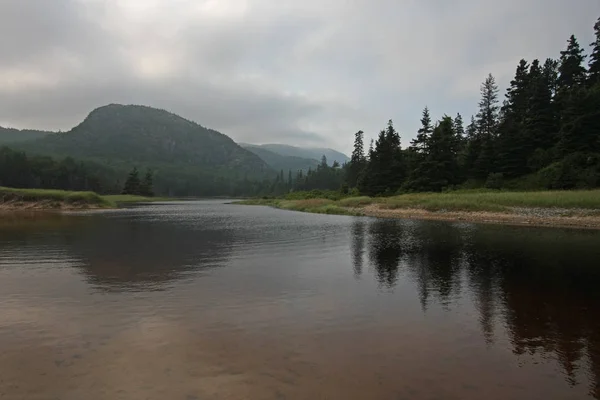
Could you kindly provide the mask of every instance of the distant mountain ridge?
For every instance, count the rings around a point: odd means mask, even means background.
[[[33,130],[27,129],[22,130],[11,128],[0,127],[0,145],[11,143],[23,142],[38,139],[43,137],[49,134],[54,133],[49,131]]]
[[[292,171],[296,172],[300,170],[305,172],[311,169],[315,169],[320,162],[315,159],[311,159],[292,156],[285,156],[269,150],[260,146],[247,144],[239,144],[244,148],[254,153],[267,163],[270,167],[276,171]]]
[[[351,159],[346,155],[338,151],[329,148],[307,147],[303,147],[280,144],[265,144],[259,145],[243,143],[239,143],[243,147],[249,147],[251,146],[257,148],[265,149],[277,154],[284,156],[298,157],[306,159],[312,159],[320,162],[323,155],[325,155],[329,165],[332,165],[335,160],[342,165]]]

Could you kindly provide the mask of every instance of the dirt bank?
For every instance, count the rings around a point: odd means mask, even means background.
[[[462,211],[428,211],[420,209],[402,208],[393,209],[383,208],[379,203],[355,209],[366,216],[389,218],[418,219],[431,220],[458,221],[481,223],[489,223],[534,226],[544,226],[600,229],[600,215],[591,214],[589,210],[573,210],[538,208],[513,208],[509,213],[498,212],[476,211],[472,212]]]

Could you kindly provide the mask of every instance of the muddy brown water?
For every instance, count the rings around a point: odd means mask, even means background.
[[[257,207],[232,205],[220,200],[145,205],[123,210],[0,220],[0,399],[161,399],[600,399],[600,232],[596,231],[315,215]]]

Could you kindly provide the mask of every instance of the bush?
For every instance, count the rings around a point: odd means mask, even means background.
[[[490,189],[499,189],[503,188],[504,178],[502,173],[490,173],[487,178],[486,182],[485,183],[485,188]]]

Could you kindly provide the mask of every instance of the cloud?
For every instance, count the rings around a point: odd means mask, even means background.
[[[557,57],[571,32],[578,36],[583,46],[592,41],[592,27],[600,12],[598,0],[579,0],[576,8],[564,0],[508,0],[499,3],[488,0],[420,0],[329,0],[326,4],[316,0],[52,0],[7,0],[0,2],[0,124],[28,128],[68,130],[82,120],[91,109],[109,103],[142,104],[164,108],[244,142],[279,142],[304,145],[324,145],[350,151],[353,132],[362,129],[373,137],[391,117],[407,143],[417,129],[421,109],[427,104],[435,117],[462,112],[466,120],[475,110],[481,82],[490,71],[503,87],[510,80],[519,59]]]

